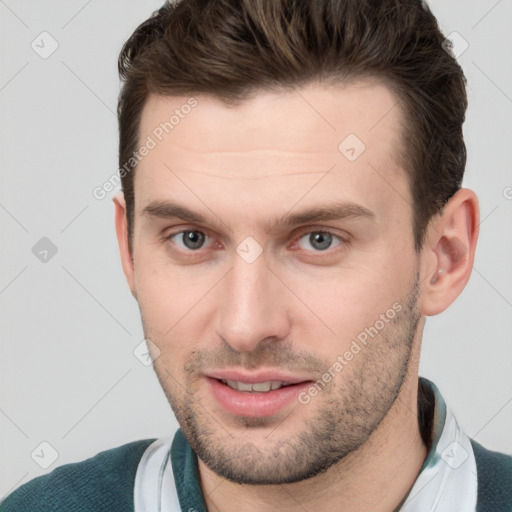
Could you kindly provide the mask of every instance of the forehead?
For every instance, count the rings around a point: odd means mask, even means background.
[[[370,209],[408,194],[404,170],[400,166],[400,151],[402,127],[402,113],[396,96],[381,82],[365,80],[342,87],[317,84],[287,91],[258,93],[235,106],[229,106],[217,98],[205,95],[174,97],[151,95],[143,109],[140,128],[140,145],[151,144],[151,149],[138,165],[135,177],[136,211],[140,212],[149,202],[178,196],[201,205],[197,200],[201,194],[211,198],[222,197],[227,204],[236,195],[238,204],[261,209],[261,198],[269,197],[269,203],[275,204],[278,196],[289,206],[313,184],[321,180],[304,199],[306,203],[324,195],[337,193],[343,199],[361,203]],[[252,202],[255,197],[260,197],[259,203]]]

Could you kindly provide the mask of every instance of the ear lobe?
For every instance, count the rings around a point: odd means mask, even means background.
[[[479,216],[478,201],[475,193],[467,189],[460,189],[448,202],[445,206],[442,213],[434,219],[422,252],[425,264],[430,263],[431,268],[427,270],[429,274],[424,277],[422,307],[422,314],[429,316],[437,314],[445,310],[461,293],[469,279],[473,265],[479,229]]]
[[[115,209],[115,226],[120,253],[123,270],[132,295],[136,298],[135,284],[134,279],[134,265],[132,255],[129,247],[128,226],[126,212],[126,205],[123,192],[119,191],[113,198],[113,201]]]

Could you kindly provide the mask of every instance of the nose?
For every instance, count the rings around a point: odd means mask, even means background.
[[[288,336],[290,327],[290,316],[286,306],[287,298],[283,284],[270,269],[264,253],[250,264],[235,253],[234,262],[232,269],[223,281],[220,291],[216,328],[217,334],[234,349],[240,352],[249,352],[255,349],[259,343],[273,339],[277,340],[284,339]]]

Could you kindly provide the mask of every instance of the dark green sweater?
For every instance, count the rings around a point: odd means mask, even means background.
[[[133,489],[138,464],[144,451],[154,440],[150,439],[131,443],[101,453],[83,462],[65,465],[56,469],[49,474],[34,479],[13,492],[0,505],[1,512],[134,512]],[[478,495],[477,512],[512,512],[512,456],[488,450],[472,439],[477,468],[478,480]],[[177,477],[177,487],[182,509],[187,512],[192,507],[198,512],[207,512],[204,507],[202,511],[198,506],[204,504],[201,496],[194,495],[199,493],[197,461],[194,453],[179,429],[174,442],[172,450],[173,465],[175,469],[182,468]]]
[[[64,465],[55,469],[51,473],[33,479],[9,495],[0,505],[1,512],[133,512],[133,490],[137,466],[145,450],[155,440],[145,440],[126,444],[120,447],[102,452],[93,457],[81,462]]]

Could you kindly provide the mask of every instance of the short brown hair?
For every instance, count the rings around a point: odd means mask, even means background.
[[[163,6],[137,28],[123,47],[118,62],[120,76],[124,83],[119,97],[118,112],[120,137],[119,162],[122,186],[126,200],[129,240],[132,248],[134,209],[134,174],[136,163],[129,160],[139,145],[139,127],[143,108],[150,93],[170,95],[210,94],[229,104],[239,103],[258,91],[297,87],[315,81],[333,83],[370,76],[384,80],[397,95],[407,127],[403,129],[401,162],[407,171],[413,202],[413,227],[416,249],[421,249],[428,222],[461,186],[466,160],[466,151],[462,130],[467,104],[465,77],[455,58],[445,50],[444,38],[432,13],[426,5],[418,0],[181,0]]]

